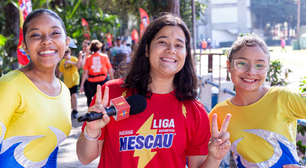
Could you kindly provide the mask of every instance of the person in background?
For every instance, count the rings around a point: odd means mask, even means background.
[[[27,167],[57,167],[57,156],[59,145],[66,139],[70,132],[71,128],[70,110],[71,112],[69,89],[55,75],[56,66],[63,57],[65,51],[68,50],[68,46],[70,39],[67,35],[65,26],[61,18],[54,12],[48,9],[36,9],[27,16],[23,24],[23,37],[22,46],[27,55],[30,57],[30,62],[26,65],[16,70],[11,71],[0,78],[0,167],[6,168]]]
[[[296,148],[297,119],[306,118],[306,96],[292,89],[284,87],[267,87],[263,85],[267,76],[267,70],[269,69],[270,57],[269,49],[263,40],[259,36],[251,34],[238,37],[229,50],[228,57],[227,68],[231,75],[231,79],[235,86],[236,95],[229,99],[216,105],[208,115],[212,119],[214,114],[218,114],[218,125],[221,126],[223,120],[229,112],[232,116],[230,124],[229,122],[228,130],[231,135],[230,140],[232,144],[231,149],[238,168],[244,168],[275,167],[279,168],[288,166],[294,167],[299,165],[287,165],[290,164],[298,164],[298,158]]]
[[[102,43],[101,53],[106,54],[106,56],[108,52],[107,51],[106,43],[104,41],[100,42]]]
[[[202,42],[201,41],[202,47],[202,49],[205,51],[207,47],[207,42],[204,38]]]
[[[287,52],[285,48],[286,46],[286,42],[284,38],[282,38],[281,43],[281,47],[282,47],[281,51],[282,53],[284,49],[286,53]]]
[[[87,56],[89,56],[91,52],[89,49],[90,43],[90,41],[85,39],[82,44],[82,49],[79,53],[79,55],[78,59],[79,59],[77,67],[82,67],[80,68],[79,68],[80,70],[83,67],[86,61]],[[87,99],[87,105],[89,105],[90,104],[89,100],[91,100],[91,96],[89,91],[87,87],[85,87],[84,90],[85,95]],[[85,86],[89,85],[87,83],[87,81],[88,83],[87,78],[84,83]],[[79,74],[83,74],[83,70],[79,72],[81,73]]]
[[[79,63],[81,65],[77,65],[83,67],[86,61],[87,55],[88,57],[91,53],[90,48],[89,50],[90,42],[90,41],[85,39],[82,44],[82,49],[79,53],[79,55],[78,59],[81,60]]]
[[[71,116],[72,118],[76,118],[78,117],[77,104],[77,98],[78,88],[80,81],[80,79],[78,69],[80,69],[80,60],[74,56],[71,56],[71,51],[69,48],[64,54],[64,59],[60,62],[59,67],[59,78],[63,75],[64,82],[67,87],[69,88],[71,97],[71,105],[72,111]],[[76,46],[73,42],[73,40],[71,40],[69,46],[69,47],[74,48],[76,48]]]
[[[133,52],[136,46],[136,44],[134,40],[132,40],[132,43],[131,48]]]
[[[92,54],[88,56],[87,56],[85,64],[84,63],[82,78],[81,83],[80,92],[84,92],[84,88],[87,88],[89,92],[89,96],[87,98],[88,107],[93,97],[95,95],[97,84],[102,85],[108,80],[107,77],[107,73],[109,73],[111,81],[113,78],[114,80],[113,70],[110,62],[107,55],[100,52],[103,44],[98,40],[92,40],[90,44],[89,48]],[[84,85],[84,84],[87,79],[87,85]]]
[[[115,64],[113,62],[113,58],[115,53],[113,49],[114,49],[115,45],[116,47],[117,45],[116,41],[112,41],[112,46],[109,47],[108,55],[109,59],[110,60],[112,65]]]
[[[118,45],[113,48],[113,66],[115,71],[117,71],[120,65],[123,61],[124,60],[125,60],[127,56],[128,50],[126,46],[122,45],[121,41],[121,37],[119,35],[116,40],[117,44]],[[118,77],[117,72],[115,72],[116,79]],[[121,65],[125,65],[125,61],[124,63]]]
[[[130,57],[131,51],[132,53],[131,47],[127,46],[126,42],[124,39],[122,42],[122,47],[123,45],[126,49],[126,62],[127,64],[130,63],[131,59]]]
[[[211,50],[211,39],[209,38],[208,37],[207,44],[209,51]]]
[[[98,84],[96,97],[94,98],[88,111],[103,112],[103,118],[90,122],[85,122],[82,128],[82,132],[77,142],[77,154],[79,159],[83,164],[87,164],[100,156],[99,168],[133,168],[138,167],[155,168],[159,167],[176,168],[185,168],[186,164],[186,156],[188,159],[188,167],[191,168],[199,167],[204,168],[218,168],[221,161],[228,151],[230,144],[228,140],[229,135],[226,131],[230,116],[225,119],[224,123],[219,132],[216,126],[216,116],[212,126],[212,135],[210,129],[210,125],[207,114],[202,104],[196,100],[197,94],[197,77],[194,67],[194,61],[191,54],[190,33],[186,25],[180,18],[168,13],[161,16],[149,24],[133,56],[126,76],[122,78],[110,81],[104,84],[102,88]],[[117,122],[106,114],[105,109],[109,103],[109,100],[120,96],[127,97],[137,94],[146,97],[147,107],[143,112],[136,115],[130,115],[128,119]]]

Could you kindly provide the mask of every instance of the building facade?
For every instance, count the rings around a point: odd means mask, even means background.
[[[209,0],[207,3],[207,0],[199,0],[208,6],[205,11],[205,15],[201,15],[201,19],[205,21],[197,20],[196,26],[197,41],[203,40],[203,39],[207,40],[209,37],[211,40],[213,48],[226,47],[230,44],[235,40],[239,33],[248,33],[253,32],[252,27],[252,21],[250,5],[250,0]]]

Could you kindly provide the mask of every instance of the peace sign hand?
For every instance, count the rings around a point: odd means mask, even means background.
[[[209,154],[215,158],[217,160],[222,160],[222,159],[227,153],[231,145],[230,140],[229,142],[230,135],[227,131],[227,129],[231,116],[231,114],[227,114],[225,118],[221,127],[220,132],[218,130],[217,118],[217,114],[213,114],[211,127],[212,133],[211,141],[210,142],[208,146]]]
[[[109,88],[107,87],[105,87],[104,96],[102,101],[101,85],[97,85],[96,99],[95,104],[88,109],[88,113],[90,111],[98,112],[96,113],[102,113],[103,115],[102,119],[96,120],[89,122],[87,122],[87,129],[86,131],[89,136],[93,138],[98,136],[101,128],[102,128],[107,124],[109,123],[110,119],[105,110],[105,109],[107,106],[109,98]]]

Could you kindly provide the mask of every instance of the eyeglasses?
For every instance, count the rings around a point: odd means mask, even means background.
[[[244,60],[238,59],[234,60],[233,59],[234,64],[234,68],[238,71],[241,72],[245,72],[249,70],[251,66],[253,66],[254,72],[259,75],[262,75],[263,74],[268,70],[269,66],[267,64],[263,63],[257,63],[253,65],[248,62]]]
[[[90,44],[90,42],[83,42],[83,44],[85,44],[89,46]]]
[[[64,54],[69,54],[71,52],[67,50],[67,52],[66,50]]]

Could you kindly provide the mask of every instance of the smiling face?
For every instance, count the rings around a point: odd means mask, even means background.
[[[156,34],[151,42],[148,56],[151,68],[150,70],[150,74],[152,78],[157,77],[168,77],[172,78],[175,74],[181,70],[184,65],[186,56],[187,56],[185,35],[183,31],[180,27],[176,26],[165,26]]]
[[[67,50],[70,39],[66,37],[65,32],[61,25],[60,21],[56,18],[47,13],[44,13],[32,19],[27,25],[27,31],[25,35],[25,39],[26,43],[25,42],[21,43],[26,53],[26,54],[30,55],[31,63],[35,66],[46,68],[55,68],[56,65],[63,57],[65,50]]]
[[[234,54],[233,55],[231,62],[228,62],[228,70],[231,74],[231,78],[233,83],[235,84],[236,91],[256,91],[264,82],[267,76],[267,72],[262,73],[254,68],[254,66],[260,65],[269,66],[269,56],[263,52],[263,49],[257,45],[249,47],[246,46],[242,47],[239,51]],[[234,67],[234,63],[236,59],[240,62],[246,62],[250,64],[252,65],[245,72],[239,71]]]

